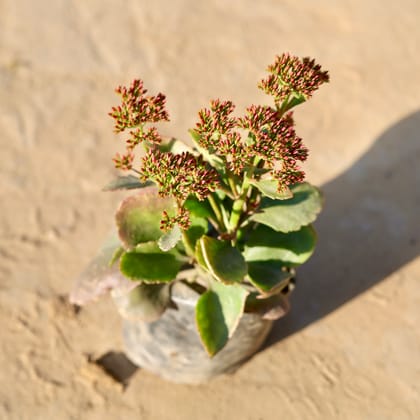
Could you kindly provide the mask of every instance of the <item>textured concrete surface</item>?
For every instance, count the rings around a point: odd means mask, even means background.
[[[419,3],[413,0],[389,1],[225,1],[162,0],[144,1],[0,0],[0,327],[0,419],[203,419],[262,420],[281,419],[420,419],[420,190],[420,54]],[[187,138],[187,129],[195,124],[196,112],[213,97],[232,99],[240,110],[252,102],[262,102],[265,96],[254,87],[275,55],[284,51],[315,57],[331,73],[331,83],[296,112],[297,128],[312,152],[307,166],[308,180],[323,187],[327,206],[317,225],[320,245],[311,261],[301,271],[291,313],[277,324],[265,349],[234,374],[201,386],[175,386],[139,369],[125,388],[92,362],[110,351],[121,352],[120,321],[110,300],[105,299],[77,313],[66,303],[66,296],[82,267],[87,263],[113,224],[113,213],[122,195],[100,192],[114,174],[110,157],[123,146],[112,134],[112,122],[106,114],[115,102],[113,87],[141,76],[151,92],[166,92],[172,122],[163,127],[163,133]]]

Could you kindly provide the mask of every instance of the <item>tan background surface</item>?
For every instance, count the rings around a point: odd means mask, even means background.
[[[420,419],[420,192],[420,53],[420,4],[414,0],[279,1],[221,0],[130,1],[0,0],[0,367],[0,419],[224,419],[259,420],[282,419]],[[301,271],[291,314],[278,324],[266,348],[236,373],[202,386],[175,386],[139,369],[125,391],[86,359],[121,350],[120,321],[109,299],[104,299],[75,315],[63,297],[113,225],[113,213],[122,195],[100,191],[115,173],[110,159],[119,147],[107,113],[116,100],[112,88],[137,76],[144,79],[151,92],[166,92],[172,121],[163,132],[187,139],[187,129],[195,123],[197,111],[213,97],[232,99],[240,109],[265,97],[254,87],[275,55],[284,51],[313,56],[331,73],[331,82],[297,112],[297,127],[310,149],[308,180],[324,187],[327,205],[317,225],[320,245],[311,261]]]

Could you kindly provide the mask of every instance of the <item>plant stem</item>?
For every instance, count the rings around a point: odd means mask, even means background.
[[[224,224],[223,217],[219,207],[212,193],[207,196],[209,202],[216,217],[218,224],[220,227],[225,229],[226,228]]]
[[[229,216],[228,212],[224,206],[222,205],[220,208],[222,215],[224,226],[225,226],[225,230],[227,230],[227,228],[229,225]]]
[[[195,251],[190,245],[190,243],[186,234],[185,231],[182,231],[183,241],[182,241],[185,247],[185,249],[187,253],[190,257],[194,257],[195,255]]]
[[[283,101],[281,105],[277,105],[277,109],[280,114],[280,116],[284,116],[283,115],[287,110],[289,108],[287,108],[289,104],[290,94],[283,100]]]
[[[254,169],[250,168],[244,173],[244,177],[243,182],[241,188],[241,194],[238,199],[234,201],[233,205],[232,210],[229,226],[231,232],[235,232],[239,225],[240,219],[243,213],[244,206],[246,202],[247,198],[248,191],[250,187],[249,181],[250,181]]]
[[[227,174],[228,178],[228,182],[231,190],[235,198],[239,195],[238,194],[237,190],[236,185],[230,173]]]
[[[219,187],[227,196],[233,200],[235,199],[236,195],[235,196],[233,195],[231,190],[227,185],[222,182],[221,182]]]
[[[210,217],[208,217],[208,220],[217,232],[223,231],[222,230],[218,222],[212,218]]]
[[[238,226],[243,212],[243,208],[246,201],[246,195],[245,195],[234,201],[233,205],[230,219],[229,223],[229,227],[231,232],[235,232]]]
[[[231,233],[235,233],[238,229],[241,222],[241,218],[243,214],[245,204],[246,204],[250,196],[248,195],[253,186],[250,183],[254,173],[255,169],[261,161],[261,157],[255,156],[254,160],[253,165],[244,172],[244,176],[241,188],[241,193],[238,199],[234,201],[230,220],[229,225],[229,229]]]
[[[134,168],[132,168],[130,169],[138,175],[142,175],[140,171],[139,171]]]

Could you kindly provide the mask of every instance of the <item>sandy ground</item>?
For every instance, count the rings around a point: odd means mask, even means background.
[[[260,420],[283,419],[420,419],[420,220],[420,71],[420,24],[420,3],[408,0],[284,1],[159,0],[99,1],[0,0],[0,216],[0,419],[145,419],[223,419]],[[106,114],[116,101],[112,88],[139,76],[144,79],[151,92],[166,92],[172,122],[162,129],[165,134],[187,138],[187,129],[195,124],[197,110],[216,97],[232,99],[240,109],[265,97],[254,87],[275,55],[284,51],[316,57],[331,73],[331,82],[297,112],[298,130],[311,150],[307,179],[323,187],[327,199],[324,213],[317,224],[320,241],[316,254],[300,272],[291,315],[277,324],[265,349],[234,374],[201,386],[172,385],[140,369],[133,373],[125,387],[93,362],[108,352],[121,352],[120,321],[108,297],[77,313],[65,302],[75,278],[94,253],[113,224],[113,214],[122,194],[100,192],[115,173],[110,158],[122,147],[112,132],[112,121]]]

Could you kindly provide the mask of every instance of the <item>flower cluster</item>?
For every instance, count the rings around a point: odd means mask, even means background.
[[[293,184],[304,181],[304,173],[298,166],[307,159],[308,151],[296,133],[293,115],[290,109],[309,98],[321,84],[329,81],[329,74],[312,60],[284,54],[277,57],[274,63],[268,67],[269,76],[260,82],[259,87],[274,98],[274,106],[253,105],[247,108],[244,115],[240,117],[234,116],[235,106],[232,101],[212,100],[209,107],[198,111],[199,120],[191,133],[197,147],[191,151],[175,154],[174,149],[160,144],[162,140],[156,128],[146,124],[170,120],[165,107],[165,96],[160,93],[155,96],[148,96],[141,80],[134,80],[130,87],[120,87],[115,90],[121,96],[121,105],[112,108],[110,115],[115,119],[115,129],[116,133],[129,130],[130,137],[126,142],[127,154],[114,156],[115,166],[120,169],[135,171],[143,181],[151,180],[158,185],[160,197],[173,197],[177,212],[164,212],[160,227],[165,230],[171,229],[177,224],[183,229],[188,229],[190,222],[189,212],[185,207],[188,196],[195,196],[199,201],[207,200],[215,216],[214,226],[222,227],[220,232],[235,234],[244,216],[260,202],[260,180],[276,181],[279,193]],[[140,170],[133,168],[134,150],[141,142],[145,146],[146,152],[142,159]],[[211,194],[218,189],[222,190],[225,197],[224,212],[217,209],[220,195],[216,199]]]
[[[233,131],[228,133],[223,137],[219,141],[217,153],[221,155],[225,158],[227,169],[233,173],[237,175],[241,175],[245,169],[247,167],[251,165],[254,156],[250,153],[249,149],[243,142],[241,134],[237,131]]]
[[[245,117],[240,119],[241,127],[249,130],[255,137],[255,141],[248,146],[252,152],[262,157],[271,167],[274,161],[289,158],[302,161],[306,160],[307,156],[307,150],[302,143],[302,139],[297,136],[294,127],[293,113],[290,112],[280,118],[279,112],[271,108],[254,105],[247,109],[247,113]]]
[[[177,205],[177,214],[171,217],[165,210],[161,224],[162,230],[170,230],[176,223],[184,230],[190,226],[189,211],[182,206],[189,195],[195,195],[200,202],[205,199],[211,192],[215,191],[219,184],[218,174],[216,170],[206,163],[201,156],[196,156],[189,152],[184,152],[180,154],[176,154],[169,152],[163,152],[156,148],[150,150],[142,159],[141,178],[145,180],[151,179],[159,185],[159,196],[171,196],[175,198]]]
[[[191,223],[190,216],[190,212],[183,207],[178,207],[176,216],[170,216],[167,211],[163,211],[162,219],[160,225],[160,229],[164,231],[168,231],[172,229],[177,223],[181,229],[186,230],[190,227]]]
[[[285,159],[282,163],[282,169],[273,171],[273,177],[279,182],[278,190],[281,191],[285,189],[290,185],[292,185],[296,183],[303,182],[305,177],[305,173],[301,170],[299,168],[294,160]]]
[[[318,89],[321,84],[329,81],[329,76],[327,71],[322,71],[320,65],[316,64],[314,60],[307,57],[301,59],[284,52],[281,56],[277,56],[275,62],[267,68],[270,74],[266,79],[264,79],[260,82],[259,87],[268,94],[273,96],[277,105],[293,96],[305,100],[312,96],[313,92]]]
[[[236,119],[231,116],[235,107],[231,101],[222,101],[218,100],[212,100],[210,104],[210,109],[205,108],[199,111],[199,117],[200,121],[196,124],[196,131],[199,135],[199,145],[209,150],[210,152],[217,151],[219,147],[219,142],[222,136],[230,132],[236,125]]]
[[[282,190],[289,185],[294,183],[303,181],[304,177],[304,173],[298,168],[297,161],[306,161],[308,154],[308,150],[303,144],[301,138],[297,136],[294,127],[294,121],[292,111],[281,117],[280,112],[272,108],[265,106],[257,106],[253,105],[247,109],[245,117],[239,119],[239,126],[250,131],[256,140],[247,145],[248,155],[258,156],[263,159],[267,168],[273,168],[278,161],[282,164],[282,169],[273,172],[273,177],[279,181],[278,189]]]
[[[207,149],[210,153],[214,153],[223,158],[228,169],[236,175],[241,175],[246,167],[251,167],[256,157],[260,157],[266,168],[273,169],[277,163],[281,163],[283,169],[273,172],[273,177],[279,181],[278,189],[282,190],[289,185],[303,179],[304,175],[297,165],[297,161],[305,161],[309,153],[302,143],[302,139],[297,136],[294,127],[294,120],[291,112],[283,116],[279,111],[268,106],[259,106],[253,105],[247,109],[244,117],[238,118],[231,117],[234,107],[231,101],[212,101],[210,110],[205,108],[199,112],[199,121],[196,126],[195,132],[198,144]],[[244,141],[239,130],[248,130],[248,138]]]
[[[129,152],[124,155],[120,155],[118,152],[113,159],[114,164],[117,169],[125,170],[129,170],[133,168],[134,154],[131,152]]]
[[[210,101],[210,109],[205,108],[199,111],[199,120],[194,131],[198,144],[210,152],[224,157],[227,168],[232,172],[239,175],[249,163],[251,159],[246,148],[243,144],[241,134],[234,128],[239,128],[238,119],[232,116],[235,106],[231,101],[221,101],[219,99]]]
[[[147,90],[143,88],[143,80],[135,79],[129,88],[120,85],[115,91],[121,96],[122,101],[121,105],[112,108],[112,111],[109,115],[113,117],[115,121],[115,132],[121,132],[128,128],[136,127],[148,122],[169,121],[169,117],[165,107],[165,96],[160,93],[155,96],[146,96]]]
[[[115,132],[122,132],[128,129],[136,128],[130,132],[130,137],[126,142],[127,153],[121,157],[118,153],[113,159],[116,168],[125,170],[132,169],[132,163],[134,158],[133,151],[136,146],[143,142],[149,145],[157,144],[161,142],[161,138],[155,126],[145,129],[145,123],[164,121],[169,121],[169,116],[165,108],[165,96],[160,93],[155,96],[146,96],[147,90],[143,88],[143,80],[136,79],[132,83],[130,87],[119,86],[115,91],[121,96],[122,104],[116,107],[112,107],[112,112],[108,114],[115,120]]]
[[[246,113],[244,117],[238,119],[239,126],[242,128],[250,131],[257,135],[258,133],[262,133],[267,130],[268,126],[274,123],[279,117],[277,111],[272,108],[268,106],[262,106],[252,105],[246,109]]]
[[[176,154],[169,152],[163,152],[158,149],[152,149],[143,157],[142,161],[141,176],[144,180],[151,179],[159,185],[159,194],[162,196],[172,196],[181,204],[186,200],[189,195],[194,194],[199,200],[203,200],[213,191],[218,187],[218,175],[217,171],[204,162],[202,156],[196,156],[189,152],[184,152],[180,154]]]
[[[134,131],[130,131],[131,137],[126,141],[128,150],[134,150],[135,147],[142,142],[144,142],[147,144],[157,144],[161,143],[162,139],[158,132],[156,127],[151,127],[146,130],[139,128]]]

